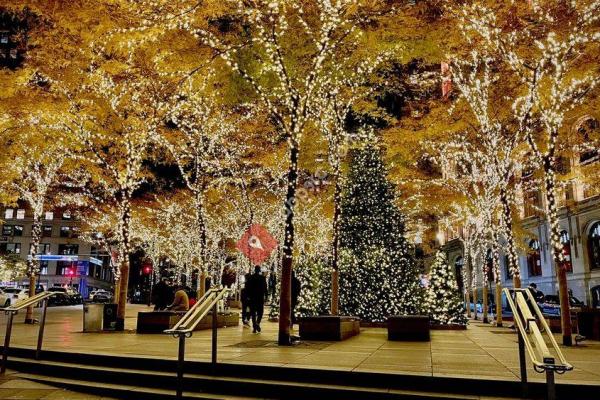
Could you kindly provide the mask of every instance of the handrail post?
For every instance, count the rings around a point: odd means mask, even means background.
[[[522,398],[528,398],[528,383],[526,361],[524,339],[522,335],[518,329],[518,338],[519,360],[520,368],[521,382]]]
[[[556,398],[556,392],[555,381],[554,370],[550,368],[547,368],[546,371],[547,396],[547,400],[555,400]]]
[[[185,345],[186,333],[178,333],[179,345],[178,357],[177,372],[177,399],[181,399],[183,394],[183,375],[184,371],[185,349]]]
[[[217,310],[218,309],[217,304],[219,302],[215,302],[212,309],[212,363],[213,367],[216,366],[217,362],[217,322],[218,317]]]
[[[2,365],[0,368],[0,374],[4,374],[6,370],[7,361],[10,343],[12,329],[14,313],[10,311],[6,314],[8,314],[7,326],[6,331],[3,352],[2,361]]]
[[[41,356],[41,352],[43,340],[44,331],[46,319],[48,302],[48,298],[47,298],[43,300],[43,302],[42,311],[39,330],[37,347],[35,359],[39,360]]]

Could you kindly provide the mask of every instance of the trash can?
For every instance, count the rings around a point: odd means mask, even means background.
[[[83,304],[83,332],[97,332],[102,331],[103,326],[102,324],[103,320],[104,306],[103,304]]]
[[[102,326],[104,331],[113,331],[116,329],[117,319],[117,304],[111,303],[107,303],[102,305],[104,306],[103,310],[103,322]]]
[[[83,317],[83,332],[97,332],[111,330],[116,330],[117,314],[117,304],[89,303],[91,304],[84,304],[83,309],[84,310]]]

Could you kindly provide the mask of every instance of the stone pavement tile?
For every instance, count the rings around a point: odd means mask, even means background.
[[[392,341],[387,341],[379,348],[382,349],[417,349],[430,351],[431,346],[430,342],[414,342]]]
[[[54,387],[44,384],[23,379],[12,379],[0,384],[0,388],[5,389],[55,389]]]
[[[287,363],[288,364],[300,364],[305,365],[305,364],[317,366],[333,366],[345,368],[352,368],[356,367],[368,357],[368,353],[331,352],[319,352],[319,353],[308,355]]]
[[[395,364],[371,363],[367,360],[354,369],[354,371],[369,372],[380,372],[399,374],[422,375],[432,376],[432,369],[431,365],[404,365],[400,366]]]
[[[101,398],[100,396],[96,396],[91,394],[81,393],[64,390],[57,390],[42,398],[44,400],[100,400]]]
[[[22,389],[15,393],[4,398],[8,400],[17,399],[26,399],[37,400],[42,399],[56,390],[57,389]]]
[[[247,354],[236,358],[235,362],[243,362],[245,361],[254,364],[258,362],[263,363],[271,363],[282,364],[291,362],[296,361],[300,359],[306,355],[291,354],[271,353],[253,353],[251,354]]]
[[[450,347],[442,347],[444,348],[435,347],[431,349],[431,355],[451,355],[455,356],[466,355],[470,355],[489,356],[488,352],[478,347],[472,346],[470,347],[460,347],[456,348]]]
[[[13,395],[23,390],[22,388],[0,388],[0,399],[5,399],[12,395]]]

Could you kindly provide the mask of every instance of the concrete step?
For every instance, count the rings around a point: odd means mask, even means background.
[[[346,385],[320,384],[313,383],[309,384],[292,381],[268,381],[250,378],[236,377],[226,377],[197,374],[187,374],[184,378],[184,388],[187,398],[226,398],[237,399],[243,395],[253,399],[304,399],[309,398],[346,399],[394,399],[429,400],[433,399],[454,400],[458,399],[475,400],[479,396],[445,394],[430,392],[403,390],[384,388],[374,388]],[[19,376],[29,379],[66,388],[66,389],[116,397],[142,391],[147,398],[170,398],[174,393],[177,384],[175,374],[162,371],[134,370],[122,368],[93,366],[62,362],[40,360],[12,357],[9,361],[9,368],[27,373]]]
[[[521,389],[519,382],[476,378],[470,379],[327,370],[220,363],[216,365],[206,362],[185,362],[184,386],[189,398],[236,398],[309,399],[394,399],[477,399],[489,397],[504,399],[520,397]],[[50,384],[63,378],[71,390],[92,392],[103,391],[100,395],[124,398],[134,390],[147,390],[149,399],[168,398],[173,395],[177,384],[175,361],[155,358],[130,357],[50,351],[42,351],[42,361],[34,360],[35,350],[22,348],[11,348],[8,367],[31,375]],[[583,400],[592,399],[596,400],[600,387],[594,386],[559,384],[557,388],[558,398]],[[545,385],[538,383],[529,383],[530,398],[544,398]]]

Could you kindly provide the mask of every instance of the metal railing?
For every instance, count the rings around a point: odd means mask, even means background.
[[[34,306],[41,302],[42,302],[42,306],[36,353],[36,359],[40,358],[44,332],[48,303],[48,299],[56,293],[53,292],[41,292],[41,293],[19,301],[12,305],[1,309],[8,317],[5,337],[2,358],[2,364],[0,368],[0,374],[4,374],[6,370],[7,360],[9,351],[12,328],[14,317],[19,311],[30,306]]]
[[[520,368],[523,396],[526,397],[528,392],[526,363],[525,358],[525,349],[533,364],[535,372],[546,374],[547,394],[547,400],[555,400],[556,396],[555,379],[555,373],[562,374],[573,369],[573,366],[566,361],[545,319],[530,290],[525,288],[513,289],[503,289],[512,312],[518,335]],[[549,340],[553,353],[549,349],[544,336]],[[535,315],[531,314],[533,309]]]
[[[211,359],[214,366],[217,362],[217,334],[218,302],[222,300],[228,292],[228,288],[219,289],[215,288],[207,291],[202,298],[198,300],[196,304],[181,318],[173,328],[164,331],[164,333],[170,334],[175,338],[179,339],[177,373],[177,398],[181,398],[183,391],[183,379],[185,356],[185,339],[191,337],[195,329],[205,316],[212,311],[212,354]]]

